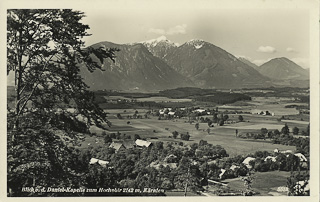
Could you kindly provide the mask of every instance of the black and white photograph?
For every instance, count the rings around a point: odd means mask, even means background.
[[[167,197],[181,199],[199,197],[202,201],[207,198],[236,200],[260,197],[270,200],[299,200],[319,201],[319,2],[313,0],[251,1],[210,1],[206,0],[150,1],[143,0],[127,1],[82,1],[4,1],[1,8],[2,20],[1,65],[7,67],[6,74],[3,67],[2,103],[2,132],[1,172],[4,177],[0,186],[6,200],[39,197],[85,197],[113,200],[122,197],[155,197],[161,201]]]

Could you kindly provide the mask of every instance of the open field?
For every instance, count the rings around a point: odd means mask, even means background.
[[[257,172],[253,175],[254,179],[252,186],[253,190],[258,192],[261,194],[258,194],[263,196],[280,195],[286,195],[286,193],[284,192],[277,192],[277,188],[281,186],[286,186],[287,180],[287,179],[290,175],[290,172],[280,171],[271,171],[269,172]],[[245,190],[244,184],[243,181],[242,182],[240,178],[236,178],[232,179],[228,179],[221,182],[226,183],[227,183],[230,188],[234,190]]]
[[[277,129],[281,131],[282,127],[287,124],[291,132],[294,127],[298,127],[302,131],[306,131],[309,122],[309,115],[303,114],[299,114],[299,111],[294,108],[285,108],[286,105],[296,103],[293,98],[286,98],[272,97],[268,98],[262,97],[253,97],[252,101],[240,101],[236,104],[213,106],[211,108],[219,107],[219,111],[229,115],[228,122],[223,126],[218,126],[214,123],[214,127],[210,127],[210,133],[207,132],[208,127],[207,123],[199,123],[199,130],[196,130],[194,123],[190,124],[187,117],[183,118],[171,120],[158,120],[158,116],[149,115],[146,119],[143,114],[152,109],[115,109],[105,110],[108,114],[108,119],[112,122],[112,126],[104,131],[108,134],[117,132],[132,136],[137,133],[141,138],[145,138],[151,142],[160,141],[167,143],[171,142],[176,143],[181,142],[185,145],[189,145],[195,143],[199,143],[200,140],[205,140],[214,145],[220,145],[225,148],[230,156],[239,155],[247,155],[259,150],[272,151],[276,148],[283,150],[295,150],[294,146],[279,145],[279,144],[274,145],[268,140],[258,140],[244,139],[235,137],[235,131],[238,130],[238,133],[258,133],[262,128],[266,128],[270,131]],[[140,101],[171,102],[187,101],[189,99],[169,99],[165,97],[151,97],[136,99]],[[189,141],[185,141],[181,140],[179,135],[175,140],[172,136],[173,131],[179,132],[180,134],[189,132],[191,136]],[[251,113],[258,110],[273,112],[276,116],[267,116]],[[89,131],[100,134],[105,130],[92,126]],[[142,119],[128,119],[127,116],[132,116],[137,110]],[[100,137],[102,143],[102,136],[95,139],[91,137],[87,141],[92,144],[101,144],[96,142]],[[234,114],[227,113],[233,110],[246,112],[250,113]],[[278,120],[282,116],[290,117],[290,120]],[[243,116],[244,120],[242,123],[238,121],[239,114]],[[202,117],[212,119],[212,115],[206,115]],[[120,114],[124,119],[118,119],[116,114]],[[115,99],[124,97],[119,96],[109,96]]]
[[[235,129],[237,129],[241,132],[248,131],[250,132],[259,130],[264,126],[275,126],[280,129],[283,127],[283,123],[277,123],[276,121],[270,120],[275,125],[269,124],[263,125],[260,119],[248,122],[244,122],[222,126],[216,126],[210,129],[209,135],[206,130],[209,126],[205,123],[200,123],[199,130],[196,130],[194,124],[187,123],[187,119],[167,120],[157,120],[157,117],[152,116],[148,119],[116,119],[112,120],[113,126],[105,132],[109,133],[116,132],[124,133],[127,135],[139,134],[141,138],[145,138],[152,142],[156,141],[171,142],[181,142],[185,145],[197,143],[201,140],[205,140],[214,145],[220,145],[226,149],[228,154],[232,156],[235,155],[245,155],[260,150],[265,150],[270,152],[277,148],[281,150],[295,150],[295,147],[282,145],[274,145],[267,140],[249,140],[235,137]],[[191,137],[189,141],[182,141],[178,136],[177,140],[172,138],[172,131],[177,131],[180,133],[190,132]],[[92,127],[91,130],[99,134],[104,130]],[[126,121],[131,121],[129,126]],[[112,112],[116,113],[116,109]],[[258,122],[258,126],[255,124]]]
[[[137,101],[144,102],[150,101],[159,102],[190,102],[193,100],[191,99],[183,98],[185,99],[180,98],[182,99],[178,99],[163,97],[151,97],[147,98],[138,98]]]

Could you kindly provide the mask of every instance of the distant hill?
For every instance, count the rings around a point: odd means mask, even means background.
[[[282,58],[276,58],[269,61],[265,63],[256,69],[261,73],[261,74],[271,79],[273,79],[275,84],[288,86],[291,85],[299,87],[304,87],[309,86],[309,72],[307,69],[303,69],[303,68],[292,61],[284,57],[280,57]]]
[[[95,47],[102,47],[109,48],[113,47],[121,50],[116,53],[116,62],[114,63],[109,60],[105,60],[102,66],[106,71],[100,71],[98,70],[92,73],[83,68],[81,72],[85,82],[89,85],[92,90],[114,89],[115,90],[128,90],[153,91],[179,87],[192,86],[194,85],[187,79],[178,73],[159,58],[151,54],[145,46],[139,43],[135,44],[126,44],[122,45],[109,42],[101,42],[92,46]]]

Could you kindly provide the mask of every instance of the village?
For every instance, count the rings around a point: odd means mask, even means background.
[[[213,108],[207,107],[166,107],[158,109],[116,109],[108,110],[109,118],[113,124],[109,130],[102,130],[94,127],[90,130],[94,134],[92,138],[86,137],[81,146],[88,149],[96,147],[112,149],[115,155],[124,155],[134,152],[141,153],[154,150],[156,148],[172,148],[192,151],[193,155],[190,165],[197,167],[206,166],[199,178],[205,189],[198,189],[200,195],[238,195],[249,194],[248,188],[239,187],[239,182],[253,175],[263,178],[267,177],[264,173],[270,173],[271,176],[275,175],[281,181],[277,187],[269,187],[269,191],[256,189],[252,194],[265,195],[288,195],[287,178],[291,177],[289,170],[303,172],[309,170],[308,152],[305,147],[309,137],[304,135],[307,130],[307,122],[300,118],[296,121],[290,117],[297,116],[307,120],[307,115],[293,108],[283,108],[287,111],[271,109],[246,106],[241,108],[230,105],[221,105]],[[166,168],[172,171],[181,169],[181,158],[174,153],[164,154],[152,161],[148,161],[147,168],[161,172]],[[114,169],[114,164],[110,159],[97,155],[87,160],[90,165],[99,165],[107,169]],[[308,180],[297,181],[294,189],[299,189],[302,194],[309,194]],[[167,194],[174,195],[184,191],[172,187],[166,190]],[[292,141],[289,145],[280,141]],[[272,104],[266,102],[266,106],[272,106]],[[276,169],[281,172],[274,173]],[[298,132],[294,131],[299,126]],[[278,183],[269,183],[273,185]],[[286,140],[282,138],[290,138]]]

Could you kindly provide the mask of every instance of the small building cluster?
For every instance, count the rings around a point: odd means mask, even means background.
[[[153,145],[152,142],[147,141],[145,140],[137,139],[134,143],[132,142],[112,142],[109,146],[109,148],[115,149],[115,153],[122,152],[123,152],[127,149],[134,148],[147,148],[152,146]],[[107,164],[109,164],[109,161],[106,161],[95,158],[91,158],[89,164],[91,164],[92,165],[97,163],[103,167],[106,167]]]

